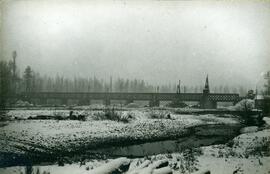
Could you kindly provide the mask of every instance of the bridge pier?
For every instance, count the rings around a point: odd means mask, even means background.
[[[132,103],[134,103],[134,100],[133,99],[129,99],[127,100],[126,101],[126,105]]]
[[[47,103],[47,99],[39,99],[39,104],[44,105],[48,104]]]
[[[233,101],[233,105],[235,105],[241,100],[235,100],[237,101]]]
[[[31,103],[35,106],[39,103],[39,99],[35,98],[31,100]]]
[[[149,102],[149,106],[152,107],[159,107],[160,105],[160,101],[158,100],[150,100]]]
[[[90,100],[86,99],[82,99],[80,100],[79,100],[78,104],[81,105],[90,105]]]
[[[68,105],[68,99],[61,99],[61,104],[64,105]]]
[[[208,95],[204,96],[203,96],[200,102],[200,108],[203,109],[216,109],[217,107],[217,102],[215,101],[211,101],[208,96]]]
[[[25,101],[29,102],[29,103],[34,105],[35,107],[37,105],[38,101],[38,99],[36,98],[27,98],[27,100]]]
[[[103,100],[103,104],[107,106],[111,104],[110,99],[107,98]]]

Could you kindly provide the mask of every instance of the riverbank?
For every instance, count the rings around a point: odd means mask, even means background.
[[[238,117],[230,115],[215,115],[211,114],[201,115],[183,115],[172,113],[166,110],[143,110],[119,111],[121,115],[131,115],[132,118],[127,122],[108,120],[107,119],[101,120],[96,119],[96,116],[100,114],[98,110],[97,115],[92,111],[86,112],[87,118],[85,121],[71,120],[30,120],[26,119],[31,111],[18,112],[21,116],[14,114],[14,110],[9,114],[13,117],[25,118],[22,120],[13,119],[10,121],[1,122],[0,132],[1,166],[20,165],[24,165],[26,163],[54,162],[68,158],[71,156],[79,156],[83,154],[88,150],[93,150],[115,146],[124,146],[164,140],[172,140],[185,137],[194,136],[223,136],[225,141],[234,137],[238,134],[241,127],[240,121]],[[88,158],[97,158],[96,154],[90,153],[85,155]],[[53,111],[65,115],[69,112]],[[168,113],[170,116],[168,119]]]
[[[261,129],[263,130],[255,130],[252,128],[253,131],[239,135],[227,143],[200,147],[198,148],[188,149],[182,152],[169,153],[157,154],[159,155],[146,156],[143,158],[135,158],[128,160],[130,162],[129,169],[136,168],[146,163],[152,164],[161,160],[168,161],[167,166],[172,170],[173,174],[177,174],[194,173],[198,171],[209,171],[216,174],[230,174],[234,173],[257,174],[268,174],[270,170],[269,162],[270,162],[269,150],[270,138],[270,132],[269,125],[267,125]],[[22,167],[18,166],[14,167],[0,168],[0,173],[5,174],[25,174],[30,171],[35,174],[39,173],[62,174],[68,173],[77,174],[87,174],[98,168],[102,168],[105,170],[106,164],[110,164],[112,161],[117,162],[113,159],[108,159],[104,160],[100,159],[94,159],[90,160],[86,160],[79,162],[75,162],[71,164],[65,164],[63,167],[56,164],[50,165],[41,165]],[[126,161],[124,160],[118,160],[119,163]],[[118,164],[114,166],[119,166],[122,164]]]

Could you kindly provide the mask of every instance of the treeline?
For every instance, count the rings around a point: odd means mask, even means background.
[[[4,108],[5,106],[6,100],[7,102],[8,97],[12,92],[11,86],[13,77],[12,72],[12,64],[10,62],[8,63],[4,61],[0,61],[0,108]]]
[[[150,84],[141,79],[134,79],[114,78],[112,77],[108,80],[101,79],[96,77],[92,77],[86,78],[80,77],[68,78],[61,76],[57,75],[53,77],[42,75],[35,71],[29,66],[27,66],[21,75],[18,73],[16,65],[15,59],[14,57],[13,61],[5,62],[7,61],[0,61],[0,90],[1,100],[5,99],[7,95],[12,95],[17,93],[26,92],[143,92],[162,92],[175,93],[177,89],[177,84],[168,84],[156,85]],[[214,93],[238,93],[243,96],[247,94],[247,89],[242,86],[238,87],[220,86],[212,86],[210,81],[210,91]],[[203,91],[204,83],[200,86],[189,86],[181,85],[181,92],[186,93],[199,93]]]
[[[30,67],[27,67],[24,72],[23,79],[22,79],[18,89],[19,92],[140,92],[144,93],[151,92],[161,92],[176,93],[177,83],[171,84],[153,85],[148,83],[141,79],[133,79],[117,78],[115,79],[111,77],[110,80],[106,80],[95,77],[86,78],[80,77],[68,78],[61,76],[57,75],[54,77],[44,75],[42,76],[38,73],[34,72]],[[222,93],[239,93],[245,96],[248,90],[241,86],[237,88],[236,87],[222,86],[216,86],[211,88],[211,92]],[[199,86],[189,86],[181,85],[181,92],[186,93],[199,93],[203,91],[203,85]]]

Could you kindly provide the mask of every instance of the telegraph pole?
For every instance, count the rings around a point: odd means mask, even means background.
[[[265,87],[266,85],[266,95],[270,95],[270,71],[269,71],[264,75],[264,79],[268,80],[267,81]]]
[[[13,61],[13,65],[12,69],[13,71],[13,77],[15,77],[16,73],[16,62],[17,52],[15,51],[14,50],[12,54]]]
[[[112,76],[110,76],[110,81],[109,92],[112,92],[112,87],[113,89],[112,85],[113,86],[112,82],[113,84],[112,80]]]
[[[179,82],[177,86],[177,94],[180,94],[181,92],[180,83],[181,85],[181,80],[179,80]]]
[[[13,61],[12,66],[12,79],[13,87],[12,85],[13,89],[12,87],[14,93],[16,94],[17,90],[17,84],[16,69],[16,64],[17,52],[15,51],[13,51],[12,54]]]

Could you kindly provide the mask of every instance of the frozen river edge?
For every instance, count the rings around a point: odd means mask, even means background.
[[[172,119],[155,119],[147,117],[148,111],[134,111],[135,119],[128,123],[119,122],[108,120],[89,120],[85,121],[69,120],[16,120],[0,123],[4,126],[0,127],[1,166],[25,165],[29,163],[37,163],[63,161],[65,162],[78,161],[83,158],[103,158],[104,155],[111,156],[123,156],[123,154],[111,153],[107,153],[120,147],[128,147],[135,145],[153,142],[173,140],[178,140],[178,145],[181,140],[183,143],[182,149],[186,147],[197,147],[203,145],[209,145],[219,143],[223,143],[233,138],[239,134],[239,130],[244,126],[237,117],[229,115],[218,116],[209,114],[203,115],[189,115],[171,114]],[[196,140],[197,143],[190,142],[185,145],[187,139]],[[139,157],[135,154],[128,154],[124,156]],[[154,155],[145,153],[145,155]]]

